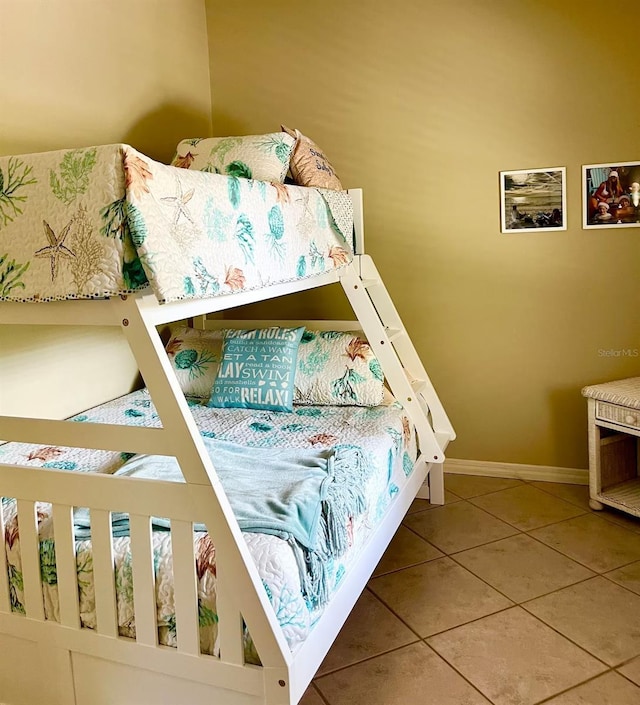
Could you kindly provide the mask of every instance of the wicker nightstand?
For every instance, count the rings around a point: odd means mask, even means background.
[[[589,434],[589,464],[590,506],[597,510],[607,505],[640,517],[640,376],[618,381],[584,387],[582,393],[588,400]]]

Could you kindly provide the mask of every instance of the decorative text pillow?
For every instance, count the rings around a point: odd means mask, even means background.
[[[172,328],[171,337],[165,348],[183,392],[187,396],[208,398],[217,373],[222,355],[222,342],[223,334],[221,330],[213,331],[202,331],[187,327]]]
[[[367,342],[357,333],[329,331],[314,331],[308,330],[304,333],[298,352],[294,402],[298,404],[378,406],[383,401],[384,376],[380,364]]]
[[[233,407],[263,409],[278,411],[292,411],[294,382],[298,349],[305,327],[293,328],[273,327],[253,330],[225,330],[222,361],[214,384],[208,406],[217,407]]]
[[[294,136],[281,132],[269,134],[234,137],[185,139],[178,144],[177,152],[171,164],[173,166],[245,178],[283,183],[289,168],[292,151],[296,141]]]
[[[282,124],[283,133],[295,138],[295,146],[291,157],[290,168],[295,183],[301,186],[340,190],[344,190],[341,183],[328,159],[319,147],[310,139],[297,130],[293,131]]]

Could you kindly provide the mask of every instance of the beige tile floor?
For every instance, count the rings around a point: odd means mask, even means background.
[[[422,500],[416,500],[304,697],[301,705],[630,705],[640,705],[640,520],[613,511],[593,512],[588,508],[588,489],[582,486],[453,475],[446,475],[446,506],[434,507]]]

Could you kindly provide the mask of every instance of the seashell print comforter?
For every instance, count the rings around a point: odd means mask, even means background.
[[[375,407],[297,406],[292,413],[209,408],[196,401],[191,402],[191,409],[201,433],[224,440],[256,447],[329,448],[338,443],[357,445],[364,449],[374,469],[366,488],[366,511],[350,528],[351,547],[331,568],[332,594],[337,589],[362,545],[410,474],[417,454],[415,432],[400,404],[388,398],[382,405]],[[289,543],[278,538],[263,534],[245,533],[244,537],[262,578],[265,589],[292,650],[305,639],[323,610],[309,605],[302,596],[298,568]],[[0,446],[0,462],[79,472],[113,473],[131,456],[125,454],[10,442]],[[217,654],[217,637],[215,549],[206,533],[193,532],[198,581],[201,648],[204,653]],[[156,573],[157,615],[160,643],[176,646],[176,630],[173,594],[170,533],[153,531],[153,543]],[[157,427],[160,423],[147,390],[141,389],[76,416],[74,420],[80,423],[102,422]],[[38,503],[41,572],[47,619],[58,620],[59,616],[55,555],[50,504]],[[113,539],[115,557],[118,619],[120,635],[135,637],[131,563],[128,537]],[[12,610],[24,612],[19,534],[14,499],[4,498],[1,504],[5,522],[4,547],[7,553]],[[90,541],[76,541],[76,556],[82,626],[92,628],[96,626],[91,547]],[[250,638],[246,634],[245,653],[248,662],[259,663]]]
[[[132,292],[150,285],[159,302],[213,297],[313,276],[348,264],[352,258],[353,207],[347,193],[300,187],[191,170],[159,163],[125,144],[115,144],[0,158],[0,301],[41,301],[101,298]]]

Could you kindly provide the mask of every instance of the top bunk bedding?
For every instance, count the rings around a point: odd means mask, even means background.
[[[347,265],[353,257],[353,207],[347,192],[295,186],[185,169],[156,162],[124,143],[95,147],[0,158],[0,301],[28,302],[105,298],[137,291],[149,285],[160,303],[213,297],[306,278]]]

